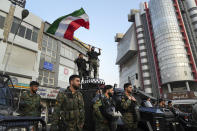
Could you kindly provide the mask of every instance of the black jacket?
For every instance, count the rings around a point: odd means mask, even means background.
[[[77,63],[78,69],[86,70],[86,65],[87,61],[85,59],[81,58],[77,58],[75,61],[76,65]]]

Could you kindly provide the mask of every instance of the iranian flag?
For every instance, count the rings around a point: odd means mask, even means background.
[[[87,14],[85,12],[83,8],[82,8],[78,10],[77,10],[70,14],[59,18],[53,22],[53,24],[48,28],[47,33],[53,34],[53,35],[66,38],[67,39],[71,40],[73,39],[74,31],[78,29],[80,27],[82,27],[80,26],[87,28],[85,29],[89,29],[89,18]]]

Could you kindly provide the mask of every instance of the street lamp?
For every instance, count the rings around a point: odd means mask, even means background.
[[[8,56],[4,67],[3,74],[3,76],[6,72],[7,66],[12,52],[14,41],[19,29],[21,25],[21,24],[25,18],[29,15],[29,11],[27,9],[23,9],[22,13],[21,14],[21,20],[18,26],[16,32],[15,30],[14,36],[12,42],[10,51],[8,52]]]
[[[26,18],[29,14],[29,11],[27,9],[23,9],[21,16],[22,14],[22,20],[21,21]]]

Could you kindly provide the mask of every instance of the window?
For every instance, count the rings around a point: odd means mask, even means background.
[[[15,34],[19,24],[14,22],[12,25],[11,29],[11,33]]]
[[[28,28],[27,29],[25,38],[29,40],[31,40],[32,32],[32,30]]]
[[[44,76],[47,77],[49,76],[49,71],[44,71]]]
[[[52,49],[52,41],[48,41],[48,48]]]
[[[37,42],[38,36],[38,29],[34,28],[33,35],[32,36],[32,40],[33,42]]]
[[[48,36],[44,34],[43,36],[43,40],[47,40],[46,41],[48,40]]]
[[[46,53],[46,48],[44,47],[42,47],[42,52],[45,53]]]
[[[56,58],[56,52],[53,51],[52,53],[52,57]]]
[[[0,28],[3,29],[5,20],[5,17],[1,16],[0,17]]]
[[[42,54],[41,59],[44,59],[45,62],[48,62],[54,65],[55,67],[56,62],[57,48],[57,44],[58,44],[57,40],[56,40],[51,37],[49,37],[45,34],[43,35],[42,48]],[[40,78],[44,86],[54,86],[55,77],[55,73],[54,70],[50,71],[45,69],[43,69],[43,65],[44,61],[43,63],[40,62],[41,66],[40,64],[40,69],[45,72],[44,73],[42,76],[42,78]]]
[[[55,39],[53,42],[53,51],[56,51],[57,49],[57,45],[58,43]]]
[[[45,70],[39,70],[39,74],[38,81],[43,85],[50,86],[54,86],[54,82],[55,74],[56,73]]]
[[[47,47],[47,41],[45,40],[43,40],[42,45],[43,47]]]
[[[51,62],[51,57],[47,55],[45,57],[45,61],[50,62]]]
[[[24,37],[25,33],[26,27],[25,28],[22,24],[19,28],[18,35],[22,37]]]
[[[23,24],[19,27],[20,20],[16,18],[14,18],[11,29],[11,33],[15,34],[18,28],[19,28],[17,35],[24,38],[28,40],[30,40],[34,42],[37,42],[38,35],[39,29],[32,26],[31,25],[27,26],[30,28],[25,28],[27,27],[23,25],[24,23],[21,23]],[[25,23],[26,26],[28,24],[26,23]],[[1,22],[1,18],[0,21]],[[0,24],[1,27],[1,23]],[[32,30],[31,28],[32,27]]]

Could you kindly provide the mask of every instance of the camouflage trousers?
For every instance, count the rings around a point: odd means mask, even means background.
[[[132,113],[126,113],[124,114],[123,115],[122,119],[124,123],[124,131],[133,131],[137,130],[137,126],[138,124],[136,120],[136,117],[135,119]]]
[[[107,124],[102,124],[104,123],[100,124],[102,123],[96,123],[95,126],[95,131],[110,131],[109,125]]]
[[[91,72],[93,68],[94,70],[94,78],[98,77],[97,76],[98,66],[98,61],[96,60],[90,60],[89,67],[89,74],[90,72],[89,76],[91,76]]]
[[[81,81],[83,77],[84,78],[89,75],[88,74],[87,70],[83,69],[78,69],[78,71]]]

